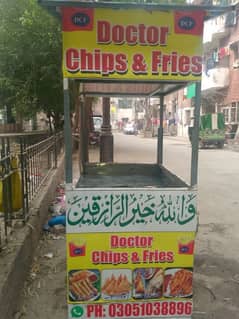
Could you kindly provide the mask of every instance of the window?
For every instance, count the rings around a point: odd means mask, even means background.
[[[237,12],[235,11],[230,11],[232,12],[228,12],[226,15],[226,17],[225,26],[227,27],[231,27],[235,25],[236,25],[237,19]]]
[[[231,50],[232,48],[234,59],[233,57],[234,64],[233,66],[234,68],[238,66],[237,65],[239,58],[239,42],[234,42],[236,43],[231,44]]]
[[[237,107],[237,122],[239,122],[239,102],[236,103]]]
[[[225,123],[228,123],[229,121],[229,108],[223,108],[223,110],[222,110],[224,115]]]
[[[132,99],[129,99],[125,98],[123,99],[119,99],[118,104],[119,108],[128,109],[128,108],[132,108]]]
[[[238,123],[239,121],[239,102],[233,102],[230,106],[222,107],[222,111],[224,115],[225,121],[225,123],[230,124]]]
[[[237,112],[236,103],[234,103],[236,102],[232,103],[231,111],[230,114],[231,112],[230,117],[230,122],[233,123],[231,122],[236,122],[236,118],[237,118],[236,114]]]

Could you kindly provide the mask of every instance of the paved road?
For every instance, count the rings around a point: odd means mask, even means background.
[[[199,218],[200,224],[197,238],[194,286],[195,296],[194,301],[195,319],[208,318],[212,318],[223,319],[227,317],[235,318],[239,318],[239,302],[237,296],[239,292],[239,233],[238,229],[239,223],[239,153],[230,151],[226,149],[222,150],[214,149],[199,150],[199,182],[198,186],[199,190]],[[164,165],[183,179],[188,182],[190,178],[191,146],[187,140],[175,137],[165,137],[164,144]],[[116,149],[115,161],[120,161],[124,160],[123,153],[127,145],[128,161],[134,161],[135,157],[139,161],[152,162],[156,162],[156,139],[143,139],[138,137],[128,136],[126,144],[124,135],[115,135]]]
[[[223,251],[224,256],[229,257],[235,255],[239,252],[236,243],[239,239],[239,232],[236,231],[239,224],[239,195],[238,191],[239,183],[239,152],[234,152],[226,149],[222,150],[216,149],[205,149],[199,151],[199,174],[198,176],[200,223],[202,227],[209,224],[221,224],[220,228],[225,230],[224,235],[219,245],[212,246],[213,251],[219,254]],[[156,162],[156,148],[157,143],[156,139],[148,139],[132,136],[126,136],[118,133],[115,137],[115,161],[125,161],[125,158],[129,162]],[[164,165],[187,182],[190,180],[191,150],[191,146],[187,139],[175,137],[165,137],[164,144]],[[229,231],[226,233],[230,238],[231,243],[234,242],[229,252],[225,235],[226,229]]]
[[[194,319],[212,319],[239,318],[239,250],[238,246],[239,238],[239,233],[237,229],[239,224],[239,198],[238,194],[239,176],[239,153],[226,150],[209,149],[211,150],[200,150],[199,157],[199,200],[200,224],[197,237],[194,286]],[[22,302],[22,307],[17,315],[23,319],[66,319],[65,284],[65,249],[64,238],[60,237],[56,241],[52,235],[44,237],[40,244],[34,265],[37,269],[36,276],[27,283]],[[138,136],[126,136],[122,134],[114,135],[115,143],[115,154],[114,161],[119,162],[156,162],[156,139],[145,139]],[[164,153],[165,166],[187,181],[189,180],[191,148],[187,140],[175,137],[166,137],[164,142],[165,146]],[[55,256],[51,259],[47,259],[42,256],[49,252],[53,252]]]

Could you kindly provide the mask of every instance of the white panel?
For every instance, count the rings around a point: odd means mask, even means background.
[[[77,189],[67,193],[67,233],[73,233],[84,232],[88,233],[97,232],[102,232],[159,231],[195,231],[197,226],[196,197],[196,191],[167,189],[169,190],[161,189]]]

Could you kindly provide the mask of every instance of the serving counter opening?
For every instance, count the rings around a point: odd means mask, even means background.
[[[78,188],[145,188],[181,188],[190,187],[178,177],[162,166],[157,164],[142,164],[136,163],[132,164],[124,163],[89,163],[85,165],[85,172],[80,177],[75,187]]]

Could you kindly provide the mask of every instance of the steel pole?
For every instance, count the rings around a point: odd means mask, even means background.
[[[192,143],[191,164],[191,187],[196,186],[198,181],[198,164],[199,134],[199,125],[200,117],[201,97],[201,82],[197,82],[196,85],[195,107],[194,112],[194,124],[192,132]]]
[[[64,78],[64,125],[65,155],[65,179],[67,184],[71,184],[72,182],[72,135],[71,128],[70,107],[69,86],[69,80],[66,78]]]
[[[164,104],[164,96],[162,95],[160,95],[160,125],[158,129],[157,148],[157,164],[163,164],[163,122]]]
[[[110,98],[108,97],[103,97],[102,101],[103,105],[103,121],[101,129],[100,144],[100,162],[103,162],[112,163],[114,154],[113,149],[113,138],[110,121]]]

